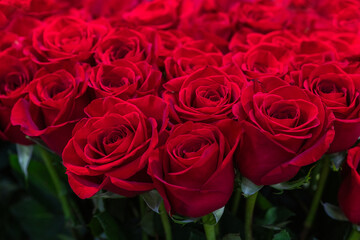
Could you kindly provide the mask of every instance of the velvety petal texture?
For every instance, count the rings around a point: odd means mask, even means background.
[[[238,118],[244,129],[244,134],[238,151],[236,157],[236,162],[241,174],[248,178],[256,184],[261,185],[270,185],[286,181],[294,177],[300,168],[310,164],[320,159],[323,154],[328,150],[330,144],[333,140],[334,135],[333,124],[334,117],[331,111],[327,110],[323,105],[320,98],[310,92],[288,84],[279,78],[273,77],[264,77],[250,83],[243,91],[241,102],[237,103],[233,108],[234,115]]]
[[[95,100],[88,105],[85,110],[88,117],[79,122],[73,130],[73,135],[62,154],[64,167],[66,167],[70,185],[75,193],[81,198],[89,198],[102,189],[117,193],[126,196],[134,196],[138,194],[153,189],[151,177],[147,175],[146,169],[148,164],[148,159],[151,153],[157,148],[159,140],[159,136],[165,129],[167,122],[167,117],[168,113],[167,106],[160,98],[153,96],[146,96],[146,97],[125,101],[113,97],[109,97]]]
[[[345,164],[344,162],[343,180],[338,193],[338,200],[341,208],[347,217],[351,222],[355,224],[360,225],[360,168],[360,146],[356,146],[348,151],[348,155]]]
[[[335,132],[335,138],[329,149],[329,153],[343,151],[353,146],[360,135],[360,76],[357,74],[347,74],[337,63],[328,63],[320,65],[312,64],[307,64],[302,67],[298,81],[300,86],[309,90],[320,97],[322,101],[334,114],[336,118],[334,122]]]
[[[168,102],[171,108],[171,117],[174,122],[179,122],[192,121],[211,122],[222,119],[229,118],[232,116],[231,107],[240,100],[241,92],[242,87],[247,84],[245,78],[242,74],[236,75],[227,74],[219,69],[214,67],[207,66],[200,69],[187,76],[172,79],[163,85],[166,90],[163,94],[163,98]]]
[[[38,71],[33,81],[26,87],[26,95],[17,101],[12,110],[11,115],[11,121],[13,125],[18,125],[25,134],[32,137],[40,137],[47,145],[51,149],[61,155],[63,149],[67,143],[71,136],[72,131],[76,123],[85,116],[84,109],[90,101],[91,98],[87,91],[87,80],[85,74],[84,66],[77,65],[70,71],[62,69],[50,72],[45,69]]]
[[[164,200],[165,207],[168,212],[189,217],[201,217],[224,206],[231,196],[233,189],[234,177],[233,154],[239,142],[241,134],[240,126],[233,120],[228,119],[219,121],[213,125],[202,123],[194,123],[189,121],[185,123],[174,126],[164,146],[151,155],[148,172],[153,178],[155,188],[157,189]]]

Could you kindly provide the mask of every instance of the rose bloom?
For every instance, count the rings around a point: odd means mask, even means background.
[[[241,89],[246,83],[245,77],[237,72],[236,75],[228,74],[214,67],[207,66],[209,67],[204,67],[189,75],[179,78],[172,79],[163,85],[166,90],[163,94],[163,98],[169,103],[171,118],[174,122],[184,122],[189,121],[200,122],[213,122],[218,120],[232,117],[231,109],[234,104],[239,101],[241,93]]]
[[[225,12],[221,12],[214,10],[209,12],[203,11],[192,12],[192,14],[182,18],[179,24],[178,28],[184,32],[188,35],[197,40],[204,40],[210,41],[224,53],[228,52],[228,42],[234,30],[233,25],[230,20],[229,14]]]
[[[186,35],[182,32],[178,30],[158,30],[154,32],[154,36],[155,34],[154,40],[156,48],[157,61],[156,63],[159,68],[163,68],[165,59],[172,56],[174,50],[189,41],[193,41],[191,40],[193,39]]]
[[[125,100],[141,96],[150,95],[148,94],[156,95],[160,85],[162,76],[161,72],[155,69],[146,62],[140,62],[134,63],[127,60],[124,59],[115,61],[113,64],[99,64],[91,70],[89,81],[89,85],[95,92],[97,97],[115,96]]]
[[[0,55],[0,63],[1,67],[0,72],[0,138],[4,140],[8,140],[12,142],[23,144],[27,144],[31,143],[29,140],[25,139],[25,135],[21,132],[19,127],[11,125],[10,119],[11,111],[15,103],[21,98],[25,96],[25,91],[26,87],[31,81],[36,70],[36,67],[28,59],[24,58],[20,59],[16,57],[6,54],[6,52],[2,52]]]
[[[300,168],[315,162],[327,151],[334,136],[333,123],[334,117],[331,111],[325,108],[319,97],[308,91],[295,86],[291,86],[281,79],[274,77],[264,77],[253,81],[243,90],[240,102],[233,106],[233,110],[234,114],[239,120],[244,130],[244,134],[240,146],[235,159],[241,174],[249,179],[258,185],[270,185],[280,183],[289,180],[296,175]]]
[[[241,27],[245,26],[250,28],[257,32],[266,33],[277,30],[283,29],[289,19],[289,11],[282,6],[278,6],[272,2],[275,1],[268,1],[269,4],[265,4],[260,1],[256,1],[256,3],[243,1],[243,2],[235,5],[231,8],[230,13],[231,19],[235,22],[241,32]]]
[[[74,192],[81,198],[88,198],[96,194],[99,190],[104,189],[122,195],[129,197],[153,189],[152,179],[146,173],[149,155],[157,148],[159,140],[159,135],[163,135],[167,122],[167,104],[161,99],[154,96],[146,96],[144,97],[125,101],[112,97],[97,99],[90,103],[85,110],[88,117],[79,122],[74,129],[72,138],[65,148],[62,156],[64,165],[67,171],[69,183]]]
[[[142,29],[137,30],[124,27],[119,27],[111,30],[109,34],[101,40],[96,49],[95,54],[95,58],[96,62],[100,63],[104,63],[108,64],[114,61],[121,59],[125,59],[133,62],[146,61],[150,64],[154,59],[153,48],[152,44],[148,41],[146,35],[140,30]]]
[[[298,37],[297,37],[290,32],[285,30],[275,31],[265,34],[258,33],[250,31],[249,32],[239,31],[234,34],[229,44],[230,51],[234,54],[238,52],[247,52],[251,48],[259,44],[270,44],[274,46],[274,50],[276,50],[276,46],[281,49],[281,48],[285,48],[289,51],[293,50],[296,45],[298,41]],[[277,56],[276,51],[274,56]]]
[[[333,142],[330,147],[329,152],[336,152],[346,150],[354,144],[360,135],[360,77],[356,74],[348,74],[340,68],[338,64],[334,63],[321,64],[323,65],[309,64],[303,65],[300,72],[292,72],[293,82],[301,87],[307,89],[320,97],[322,101],[334,114],[336,118],[334,122],[335,132],[335,137]]]
[[[158,152],[151,155],[148,172],[152,176],[155,187],[163,198],[166,211],[171,214],[177,214],[189,217],[200,217],[210,213],[224,206],[229,199],[233,191],[234,174],[233,159],[233,154],[238,143],[241,134],[239,126],[235,121],[228,119],[218,121],[213,125],[201,123],[194,123],[190,121],[174,126],[164,146],[160,148]]]
[[[221,67],[223,63],[223,56],[220,50],[214,45],[212,43],[205,40],[192,40],[194,41],[189,41],[183,44],[174,50],[171,56],[165,59],[165,63],[166,77],[170,79],[187,75],[205,66],[210,66]]]
[[[230,62],[234,64],[240,68],[249,79],[257,78],[257,77],[269,75],[282,77],[288,72],[291,59],[293,54],[288,48],[289,47],[270,43],[264,43],[259,44],[252,47],[245,53],[240,52],[231,56]]]
[[[59,62],[65,60],[84,61],[88,61],[92,54],[97,43],[108,31],[108,27],[105,21],[100,21],[86,22],[77,17],[67,16],[55,16],[46,19],[41,26],[35,29],[33,33],[32,48],[27,49],[28,53],[37,64],[59,64]]]
[[[33,137],[40,137],[47,145],[51,149],[57,153],[60,154],[70,138],[72,130],[76,123],[85,116],[84,112],[84,108],[90,101],[92,97],[87,93],[87,80],[85,76],[85,71],[83,66],[75,65],[74,69],[62,69],[50,72],[44,68],[37,72],[32,82],[26,87],[25,91],[26,95],[18,100],[14,106],[11,113],[11,124],[20,126],[22,131],[27,135]]]
[[[133,9],[135,6],[142,2],[142,0],[129,0],[125,1],[111,0],[104,1],[100,0],[83,0],[83,4],[86,11],[88,13],[94,18],[101,17],[115,17]]]
[[[136,8],[129,12],[124,14],[124,19],[133,24],[143,26],[148,26],[160,29],[168,29],[176,26],[178,22],[178,18],[179,4],[182,1],[172,0],[154,0],[152,1],[147,1],[143,3],[138,5]]]
[[[335,47],[329,43],[316,38],[305,38],[299,41],[298,45],[295,49],[295,53],[293,63],[297,69],[300,69],[303,64],[309,63],[313,63],[320,64],[328,62],[335,61],[339,59],[338,54]]]
[[[339,204],[342,210],[350,221],[355,224],[360,225],[360,204],[359,206],[360,198],[360,146],[358,145],[348,151],[348,155],[345,164],[344,162],[343,180],[340,187],[338,194],[338,198]]]

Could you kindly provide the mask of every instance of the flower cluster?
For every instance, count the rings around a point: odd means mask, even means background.
[[[234,0],[151,0],[108,1],[86,0],[28,0],[24,1],[1,1],[0,6],[0,139],[23,144],[31,144],[30,138],[44,143],[63,158],[71,188],[81,198],[91,197],[102,189],[129,197],[155,189],[159,192],[169,213],[193,217],[200,217],[224,206],[233,192],[235,170],[258,185],[272,185],[292,179],[302,167],[318,161],[324,154],[348,150],[355,144],[360,135],[360,2],[336,0],[303,1],[299,0]],[[339,192],[339,202],[348,218],[355,223],[360,224],[360,149],[356,147],[351,149],[343,171],[344,181]]]

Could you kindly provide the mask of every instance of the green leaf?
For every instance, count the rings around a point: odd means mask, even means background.
[[[240,234],[236,233],[231,233],[226,235],[221,239],[224,240],[241,240]]]
[[[120,229],[118,224],[112,216],[107,212],[102,212],[98,214],[97,214],[94,216],[101,226],[104,231],[105,235],[106,235],[108,240],[115,240],[126,239],[126,238],[123,233]]]
[[[274,235],[273,240],[291,240],[291,238],[289,234],[286,230],[282,230],[282,231]]]
[[[348,219],[347,218],[339,207],[329,203],[322,203],[324,210],[327,214],[327,215],[333,219],[341,221],[348,221]]]
[[[206,240],[205,235],[201,232],[197,231],[193,231],[190,233],[189,240]]]
[[[96,237],[97,236],[98,236],[103,233],[103,230],[101,225],[97,219],[98,218],[93,217],[88,225],[91,231],[92,236]]]
[[[343,162],[346,158],[346,151],[342,151],[344,152],[339,152],[331,154],[329,154],[329,155],[331,162],[331,166],[334,171],[339,171],[341,167]]]
[[[298,189],[305,185],[305,184],[309,183],[309,182],[311,178],[311,174],[312,170],[315,166],[309,170],[309,171],[306,176],[296,180],[292,181],[285,182],[277,184],[271,185],[270,186],[276,189],[281,191],[282,192],[284,190],[289,190]]]
[[[100,192],[102,191],[99,192],[90,198],[93,199],[101,198],[106,199],[112,199],[127,198],[123,196],[115,193],[109,192]]]
[[[154,218],[154,212],[152,211],[147,211],[144,215],[142,219],[141,220],[140,225],[143,231],[148,235],[155,237],[156,233],[155,231]]]
[[[296,214],[284,207],[273,207],[268,210],[267,211],[264,217],[261,221],[261,223],[262,227],[274,230],[282,230],[285,226],[291,222],[287,220]]]
[[[244,177],[242,177],[241,182],[241,189],[245,197],[248,197],[254,194],[260,190],[263,186],[264,185],[257,185],[253,183],[253,182],[248,179]]]
[[[360,225],[354,225],[356,230],[360,232]]]
[[[158,192],[159,191],[153,190],[150,191],[143,194],[141,194],[141,196],[150,209],[152,209],[154,212],[159,213],[159,209],[160,205],[162,202],[163,201],[162,198]]]
[[[18,202],[11,206],[11,213],[15,216],[17,220],[28,235],[29,235],[30,239],[54,239],[54,236],[65,233],[64,219],[62,216],[53,214],[41,204],[37,201],[29,197],[25,197]]]
[[[33,150],[34,149],[33,145],[29,145],[29,146],[24,145],[16,144],[17,153],[18,155],[18,159],[21,169],[24,174],[26,179],[27,179],[28,175],[28,166],[30,162],[32,156]]]
[[[184,225],[185,224],[190,223],[194,223],[200,220],[202,218],[193,218],[185,217],[177,215],[173,215],[169,217],[175,222],[175,223]]]
[[[217,224],[220,219],[222,216],[224,212],[224,207],[221,208],[203,217],[202,218],[202,223],[204,224],[213,225]]]

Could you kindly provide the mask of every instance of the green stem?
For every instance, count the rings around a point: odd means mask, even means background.
[[[260,193],[259,193],[257,197],[257,205],[260,209],[265,211],[272,207],[273,207],[272,203],[268,200]]]
[[[253,215],[258,192],[255,193],[247,198],[246,201],[245,220],[245,240],[251,240],[253,239],[252,234],[252,229]]]
[[[143,200],[141,196],[139,196],[140,213],[142,219],[144,217],[145,213],[145,205]],[[142,230],[142,240],[147,240],[149,239],[148,236],[145,231]]]
[[[74,220],[69,202],[66,196],[67,192],[57,173],[54,165],[51,158],[52,158],[51,154],[46,150],[40,147],[40,153],[47,169],[50,175],[51,179],[53,183],[64,213],[65,219],[70,220],[74,224]]]
[[[172,236],[171,227],[169,220],[168,215],[165,208],[164,203],[162,202],[159,209],[162,223],[164,229],[165,235],[165,239],[168,240],[172,240]]]
[[[205,224],[203,224],[204,232],[205,230],[206,239],[209,240],[216,240],[215,225]]]
[[[359,240],[360,238],[360,232],[358,231],[354,228],[353,229],[349,236],[347,240]]]
[[[329,164],[329,157],[327,156],[326,155],[321,164],[321,168],[320,177],[318,184],[317,189],[313,198],[309,212],[306,219],[304,223],[304,228],[303,230],[301,239],[306,239],[309,231],[310,230],[316,216],[317,211],[320,203],[321,198],[323,193],[327,178],[329,174],[330,169]]]
[[[241,196],[241,192],[242,193],[240,188],[236,188],[235,193],[233,199],[233,201],[231,211],[232,215],[236,216],[237,213],[239,208]]]

